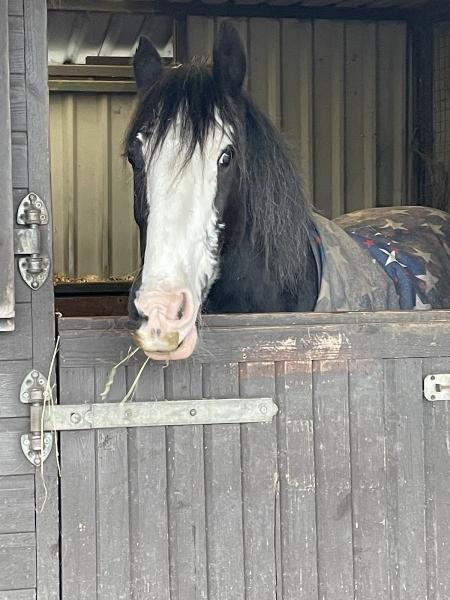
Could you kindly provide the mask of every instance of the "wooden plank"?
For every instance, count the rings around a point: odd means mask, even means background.
[[[175,600],[202,600],[207,598],[207,578],[205,514],[204,464],[203,453],[203,426],[180,426],[167,428],[167,484],[169,531],[170,585],[170,599]],[[171,364],[165,371],[165,394],[167,399],[174,400],[182,398],[202,398],[202,385],[201,366],[185,361]]]
[[[27,474],[35,472],[35,467],[27,460],[22,452],[20,444],[20,435],[29,431],[29,418],[24,418],[5,419],[0,420],[0,455],[2,459],[0,463],[0,475],[18,475]],[[1,334],[5,336],[9,334]]]
[[[34,586],[36,582],[36,565],[35,556],[36,548],[35,537],[34,533],[26,533],[0,534],[0,589],[10,590],[25,588],[29,588]]]
[[[427,597],[434,600],[443,599],[450,596],[450,574],[448,568],[448,559],[450,548],[450,500],[448,491],[450,484],[449,443],[450,433],[450,407],[448,401],[440,402],[430,402],[424,401],[424,425],[425,447],[424,451],[426,494],[426,549],[427,571]],[[450,372],[450,360],[436,358],[423,361],[423,377],[433,374]]]
[[[317,567],[317,552],[314,443],[313,436],[312,371],[312,362],[285,362],[276,364],[276,399],[279,409],[277,420],[280,483],[281,532],[282,554],[282,587],[284,600],[308,600],[318,596]]]
[[[25,53],[24,44],[24,20],[22,16],[9,16],[8,21],[9,27],[8,31],[9,35],[9,56],[10,74],[23,74],[25,71],[25,61],[24,57]]]
[[[450,321],[425,321],[421,323],[366,323],[342,325],[302,325],[287,327],[208,328],[201,331],[201,342],[194,354],[195,360],[208,362],[212,356],[222,362],[304,360],[323,360],[345,359],[450,356]],[[71,330],[64,332],[61,353],[61,365],[68,366],[114,365],[120,355],[125,356],[130,344],[130,334],[125,330],[92,329],[79,331]]]
[[[316,486],[318,581],[319,597],[337,600],[349,600],[354,598],[352,529],[352,510],[348,397],[348,376],[347,363],[341,360],[331,361],[323,360],[313,365],[313,377]]]
[[[401,359],[386,361],[385,368],[385,410],[387,446],[387,463],[388,539],[390,564],[389,577],[392,597],[401,600],[413,598],[426,598],[427,594],[425,523],[425,486],[423,412],[422,367],[420,359]]]
[[[110,188],[108,213],[107,217],[109,224],[108,240],[110,245],[108,267],[110,276],[118,276],[127,275],[136,271],[139,266],[139,258],[138,228],[135,223],[133,213],[133,176],[131,167],[122,155],[122,145],[134,105],[135,97],[131,95],[111,95],[109,102],[109,117],[110,139],[109,152],[107,158],[110,162],[110,171],[109,184]]]
[[[331,324],[335,325],[350,324],[367,325],[371,324],[381,325],[385,323],[409,324],[414,323],[431,323],[440,322],[444,325],[450,321],[450,311],[446,310],[418,311],[404,311],[347,312],[343,313],[284,313],[202,315],[202,323],[208,328],[217,328],[256,327],[285,327],[301,325],[315,326]],[[117,317],[102,317],[78,318],[59,318],[59,328],[60,332],[73,331],[85,331],[106,329],[129,330],[129,318]]]
[[[12,167],[12,185],[17,188],[28,188],[29,181],[28,176],[28,148],[27,133],[23,132],[12,132],[11,137]]]
[[[149,594],[157,600],[169,600],[169,551],[168,528],[167,495],[166,433],[164,427],[131,428],[128,433],[130,526],[131,584],[131,600],[139,600]],[[164,382],[162,365],[150,363],[143,372],[135,396],[135,402],[164,399]],[[137,368],[129,367],[126,372],[129,385],[137,374]]]
[[[248,73],[250,95],[255,103],[272,121],[279,128],[281,117],[280,60],[280,25],[278,21],[273,19],[263,19],[255,18],[249,20],[249,40]]]
[[[287,19],[281,21],[281,58],[282,78],[281,111],[282,115],[281,126],[284,134],[291,148],[312,200],[314,199],[313,179],[313,52],[312,48],[313,28],[311,22]]]
[[[11,126],[10,101],[10,88],[8,32],[8,9],[7,2],[1,2],[0,7],[0,136],[2,140],[0,147],[0,188],[2,192],[0,196],[0,211],[2,215],[0,246],[0,252],[2,259],[2,267],[0,271],[0,319],[12,319],[14,315],[15,296],[14,291],[14,264],[12,184],[12,152],[10,132]]]
[[[406,57],[406,48],[407,42],[406,25],[402,23],[384,23],[378,23],[378,35],[377,108],[377,205],[381,207],[408,203],[405,198],[406,174],[405,139],[406,117],[406,76],[407,72]]]
[[[26,132],[26,100],[25,79],[23,74],[11,74],[10,79],[10,94],[11,116],[11,130],[17,132]]]
[[[34,483],[34,479],[33,475],[17,475],[13,476],[4,476],[0,477],[0,533],[16,533],[33,532],[35,524]]]
[[[19,400],[20,387],[24,377],[31,369],[31,361],[0,361],[0,418],[10,417],[29,416],[29,406],[22,404]]]
[[[52,209],[50,183],[48,141],[49,129],[48,125],[47,46],[47,6],[45,0],[24,0],[25,47],[26,102],[28,141],[28,187],[44,199],[50,214]],[[36,514],[37,566],[38,600],[57,600],[59,595],[59,494],[55,455],[53,454],[45,466],[46,490],[40,477],[36,477],[36,503],[39,508]],[[54,306],[53,269],[52,269],[45,284],[32,294],[32,317],[33,367],[45,373],[48,369],[55,344],[54,329]],[[52,257],[52,223],[41,231],[41,241],[42,253]]]
[[[243,540],[240,429],[239,425],[216,425],[204,427],[204,447],[207,548],[208,572],[208,600],[231,600],[245,597],[244,555]],[[238,364],[212,364],[203,365],[203,394],[205,398],[233,398],[239,395]]]
[[[325,21],[314,21],[314,163],[317,167],[314,176],[314,204],[326,217],[336,217],[344,212],[344,51],[344,23]]]
[[[387,524],[386,451],[384,414],[384,376],[383,361],[369,360],[350,361],[349,368],[350,436],[353,522],[353,544],[355,588],[358,598],[368,598],[375,600],[384,600],[389,597],[389,566]]]
[[[376,206],[376,50],[376,25],[372,23],[360,23],[354,22],[345,24],[345,212]]]
[[[21,590],[0,591],[0,600],[35,600],[36,596],[36,592],[35,589],[25,589]]]
[[[95,500],[96,470],[95,431],[78,431],[76,432],[64,432],[60,433],[61,469],[61,577],[62,600],[76,598],[80,600],[89,600],[96,595],[97,576],[96,521],[96,504]],[[95,399],[94,382],[94,369],[60,369],[60,404],[69,404],[91,402]]]
[[[8,12],[9,16],[22,16],[23,14],[23,0],[8,0]]]
[[[281,584],[281,574],[278,570],[278,561],[281,552],[276,533],[280,507],[279,502],[279,481],[278,476],[276,425],[275,421],[271,423],[245,424],[241,425],[242,463],[242,482],[245,580],[245,598],[249,600],[266,600],[282,597]],[[241,397],[274,396],[274,363],[242,363],[239,368],[239,392]]]
[[[113,597],[126,599],[130,597],[130,554],[129,509],[127,429],[106,429],[96,431],[96,458],[97,462],[96,485],[97,554],[97,599],[102,600],[109,600]],[[123,368],[118,371],[109,395],[109,401],[120,400],[125,396],[126,390],[125,370]],[[97,368],[95,372],[95,401],[101,402],[100,393],[103,391],[109,375],[109,369]]]

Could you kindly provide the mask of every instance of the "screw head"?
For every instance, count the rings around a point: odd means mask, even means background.
[[[30,200],[32,201],[36,200],[36,195],[34,193],[30,193],[29,196]]]
[[[265,405],[260,405],[259,409],[262,414],[266,414],[267,412],[267,406]]]
[[[192,416],[196,416],[197,412],[198,411],[194,408],[193,407],[190,411],[190,415]]]
[[[431,377],[430,375],[430,380],[434,381],[435,380],[435,376],[433,374]]]
[[[70,421],[75,424],[76,424],[80,423],[81,419],[81,415],[79,413],[75,412],[73,413],[72,413],[70,417]]]
[[[434,395],[432,395],[430,396],[431,400],[435,400],[436,398],[436,396]]]
[[[30,442],[28,438],[25,438],[23,441],[23,443],[25,446],[29,446]]]

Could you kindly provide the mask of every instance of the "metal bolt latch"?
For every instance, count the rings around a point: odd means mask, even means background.
[[[443,401],[450,400],[450,374],[433,374],[425,377],[424,382],[424,395],[426,399],[433,402],[436,401]]]
[[[20,258],[18,262],[21,275],[26,284],[34,290],[39,289],[47,279],[50,269],[50,261],[49,257],[41,255],[41,248],[40,227],[49,223],[49,215],[44,202],[37,194],[32,192],[23,198],[18,208],[17,215],[17,224],[27,226],[32,235],[29,241],[29,247],[27,252],[27,244],[23,241],[26,239],[23,232],[29,230],[17,230],[18,248],[15,253],[22,254],[30,254],[30,256]]]

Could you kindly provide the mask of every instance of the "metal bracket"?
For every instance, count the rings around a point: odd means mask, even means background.
[[[256,422],[269,422],[276,415],[278,408],[271,398],[253,398],[251,399],[225,399],[217,400],[213,399],[191,400],[136,402],[128,403],[103,403],[48,406],[43,417],[44,430],[72,430],[150,426],[168,426],[251,423]]]
[[[436,401],[445,401],[450,400],[450,374],[433,374],[425,377],[424,382],[424,395],[426,399],[433,402]]]
[[[40,466],[46,459],[51,451],[53,443],[53,437],[51,432],[47,431],[41,431],[41,420],[44,401],[48,400],[47,383],[47,379],[43,374],[36,370],[31,370],[25,377],[21,385],[19,398],[22,403],[30,404],[30,432],[21,436],[21,444],[22,450],[26,458],[35,466]]]
[[[39,289],[47,279],[50,271],[50,257],[41,255],[41,246],[40,227],[45,226],[49,224],[49,214],[44,202],[37,194],[31,192],[22,199],[18,208],[16,221],[20,225],[25,225],[29,229],[16,229],[14,238],[15,246],[15,254],[20,255],[30,255],[19,259],[18,263],[20,272],[23,279],[28,286],[34,290]]]

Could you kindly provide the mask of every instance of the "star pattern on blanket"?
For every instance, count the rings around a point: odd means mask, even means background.
[[[400,308],[424,310],[432,306],[431,298],[438,298],[442,293],[440,287],[448,288],[449,284],[441,279],[443,248],[450,257],[450,216],[446,213],[425,207],[407,207],[387,209],[369,209],[340,217],[337,221],[340,225],[371,257],[384,271],[394,284],[398,295]]]

